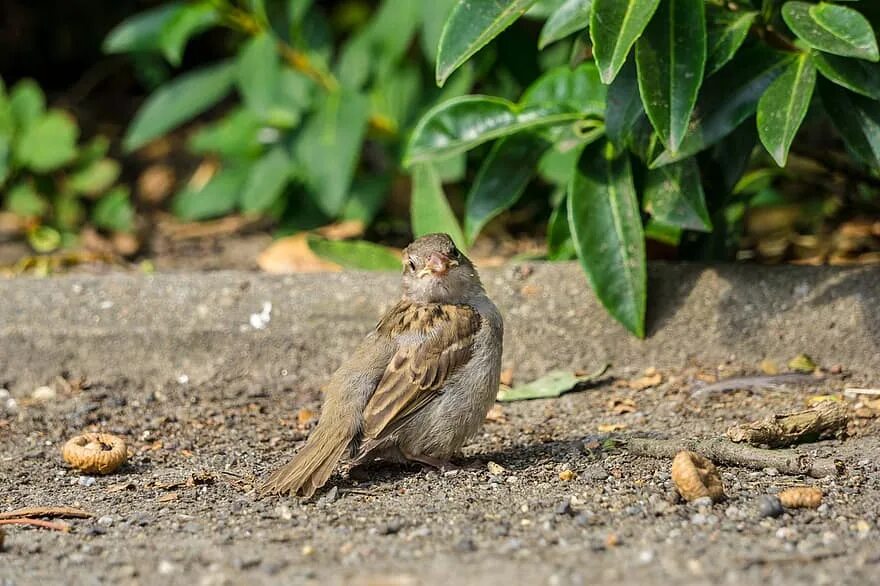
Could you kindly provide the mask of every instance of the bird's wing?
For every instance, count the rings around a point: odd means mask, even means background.
[[[480,328],[481,320],[479,313],[470,306],[441,304],[417,305],[403,301],[390,311],[377,326],[378,333],[388,335],[396,345],[396,349],[376,389],[364,409],[364,438],[369,441],[383,438],[392,433],[400,424],[434,398],[453,374],[471,359],[476,335]]]

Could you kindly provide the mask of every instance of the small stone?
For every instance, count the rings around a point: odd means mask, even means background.
[[[609,477],[609,473],[603,468],[599,466],[591,466],[585,470],[582,474],[583,478],[587,481],[604,481]]]
[[[763,469],[763,473],[768,476],[777,476],[780,474],[779,473],[778,469],[772,467],[768,467]]]
[[[570,499],[564,499],[558,503],[555,507],[554,512],[558,515],[564,515],[573,516],[575,511],[572,508]]]
[[[170,575],[176,571],[176,567],[174,563],[168,560],[161,560],[158,565],[157,571],[161,575]]]
[[[334,486],[329,490],[319,499],[319,503],[324,504],[331,504],[337,499],[338,493],[338,486]]]
[[[454,547],[455,551],[463,553],[472,552],[478,550],[473,540],[469,538],[464,538],[455,543]]]
[[[56,391],[52,387],[46,386],[42,386],[35,389],[32,394],[32,398],[36,401],[43,402],[47,402],[56,399]]]
[[[649,550],[644,550],[639,553],[638,559],[639,563],[644,565],[649,564],[654,560],[655,554],[653,550],[647,549]]]
[[[113,518],[110,516],[101,516],[97,521],[98,524],[104,526],[109,526],[113,524]]]
[[[699,525],[703,525],[707,523],[707,516],[701,513],[696,513],[689,518],[692,524]]]
[[[694,500],[689,503],[692,506],[698,508],[711,508],[713,502],[711,497],[705,496],[706,497],[701,497]]]
[[[506,482],[509,484],[514,484],[518,482],[518,477],[514,475],[510,475],[512,476],[507,477]]]
[[[301,551],[301,555],[305,557],[311,556],[315,553],[315,549],[311,544],[307,544],[302,547]]]
[[[487,463],[488,472],[494,476],[499,476],[505,473],[506,469],[502,466],[494,461],[491,461]]]
[[[403,523],[400,519],[396,519],[387,523],[378,529],[378,534],[383,535],[390,535],[397,534],[403,527]]]
[[[769,517],[774,518],[783,514],[784,510],[778,497],[774,495],[763,495],[758,500],[758,511],[761,517]]]
[[[96,482],[95,477],[91,476],[79,476],[77,479],[77,484],[81,486],[88,487],[92,487]]]

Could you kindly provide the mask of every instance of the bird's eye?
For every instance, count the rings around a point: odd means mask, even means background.
[[[459,259],[461,258],[461,254],[459,250],[457,248],[453,248],[452,253],[452,257],[455,259]]]
[[[415,268],[415,263],[413,259],[409,257],[408,262],[408,266],[411,271],[414,271],[416,267]]]

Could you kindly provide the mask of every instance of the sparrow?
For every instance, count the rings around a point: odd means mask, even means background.
[[[447,467],[450,458],[477,432],[494,402],[499,386],[504,324],[497,308],[486,294],[474,266],[446,233],[423,235],[403,250],[402,296],[332,376],[325,390],[325,399],[317,426],[292,460],[276,470],[257,488],[262,495],[298,494],[307,498],[324,485],[343,458],[354,465],[377,459],[399,462],[415,462],[438,468]]]

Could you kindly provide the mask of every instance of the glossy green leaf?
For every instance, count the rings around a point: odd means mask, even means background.
[[[251,38],[239,53],[236,64],[236,76],[237,88],[246,106],[262,120],[274,126],[283,127],[292,127],[300,120],[299,107],[295,101],[297,97],[282,98],[282,77],[284,72],[277,49],[277,41],[272,35],[265,32]],[[294,81],[299,78],[298,74],[290,72]],[[302,91],[300,88],[293,91]]]
[[[184,220],[203,220],[228,214],[235,209],[242,188],[247,176],[247,168],[223,168],[217,173],[204,185],[200,187],[187,186],[180,192],[176,194],[172,202],[172,210],[177,217]]]
[[[27,232],[27,240],[31,247],[38,253],[49,253],[59,248],[62,243],[62,235],[55,228],[45,225],[41,225]]]
[[[16,84],[12,89],[9,95],[9,106],[16,128],[20,131],[26,128],[41,118],[46,111],[46,100],[43,92],[37,83],[31,79],[24,79]]]
[[[703,78],[703,74],[706,58],[706,32],[703,0],[662,0],[649,24],[636,44],[636,59],[640,93],[645,111],[661,140],[669,151],[676,151],[684,138]]]
[[[816,68],[808,53],[802,53],[796,60],[789,64],[783,72],[768,88],[759,101],[757,111],[757,126],[760,139],[769,153],[780,167],[785,165],[790,147],[807,113],[816,83]]]
[[[608,366],[604,365],[592,373],[581,376],[576,375],[570,371],[556,370],[550,372],[531,382],[511,388],[503,388],[498,392],[497,400],[503,402],[551,398],[556,398],[567,392],[575,390],[581,385],[599,377],[607,370]]]
[[[708,76],[717,71],[732,59],[744,42],[753,23],[758,14],[758,11],[739,11],[733,12],[725,8],[707,4],[706,7],[708,26],[707,58],[704,75]]]
[[[483,163],[467,196],[465,209],[464,230],[468,242],[472,244],[483,227],[493,218],[516,203],[530,181],[535,176],[537,163],[551,144],[538,135],[530,133],[520,133],[497,141]]]
[[[551,104],[562,106],[572,112],[580,112],[585,115],[601,117],[605,114],[607,87],[601,81],[597,66],[591,62],[586,62],[573,69],[567,66],[553,68],[541,75],[523,94],[518,107],[539,107]]]
[[[327,216],[334,217],[343,209],[359,157],[369,115],[369,99],[361,94],[346,89],[325,97],[318,109],[309,119],[295,146],[295,158],[303,173],[303,178],[316,204]]]
[[[560,144],[556,142],[553,147],[543,153],[538,163],[538,172],[541,178],[550,183],[562,186],[567,186],[571,179],[584,144],[563,151],[559,149]]]
[[[120,174],[120,164],[114,160],[105,158],[93,162],[71,174],[67,183],[68,188],[75,192],[90,195],[95,195],[104,191],[114,183]]]
[[[433,160],[432,165],[440,178],[442,183],[452,183],[460,181],[465,177],[467,169],[467,158],[465,153],[460,153],[443,159]]]
[[[664,151],[651,162],[649,166],[656,167],[689,157],[709,147],[735,130],[741,123],[754,114],[760,97],[785,66],[791,61],[791,57],[758,45],[738,52],[735,58],[719,73],[706,80],[701,91],[688,132],[677,152]]]
[[[579,259],[598,298],[612,316],[638,337],[643,337],[645,332],[646,284],[646,260],[643,229],[628,154],[614,155],[610,142],[598,141],[584,150],[569,188],[568,201],[569,224]]]
[[[13,186],[6,192],[4,204],[6,209],[15,214],[22,217],[42,217],[49,212],[49,203],[43,196],[38,193],[31,181],[24,181]]]
[[[234,83],[235,69],[234,63],[224,62],[184,74],[156,90],[140,108],[128,129],[123,142],[126,151],[131,152],[189,120],[214,105],[227,95]]]
[[[868,97],[880,100],[880,64],[872,63],[862,60],[835,56],[818,52],[813,57],[816,67],[824,77],[845,88]]]
[[[166,58],[175,67],[180,65],[185,47],[190,38],[220,22],[220,14],[212,1],[206,0],[196,2],[188,2],[178,10],[162,25],[158,40],[159,47]]]
[[[308,243],[311,250],[320,257],[349,269],[362,270],[397,271],[401,270],[401,261],[399,253],[386,247],[371,242],[360,240],[330,240],[309,234]]]
[[[168,2],[151,9],[138,13],[128,18],[111,30],[105,39],[103,45],[103,52],[108,53],[119,53],[156,50],[159,48],[165,26],[187,7],[184,2]]]
[[[97,227],[108,230],[126,232],[131,231],[134,225],[135,212],[129,198],[129,191],[127,187],[119,186],[106,194],[99,199],[92,211],[91,220]]]
[[[577,120],[581,115],[554,104],[521,108],[505,99],[493,97],[472,95],[456,98],[442,103],[428,111],[421,119],[413,131],[404,158],[404,165],[448,157],[468,150],[487,141],[528,129]]]
[[[24,166],[37,172],[47,172],[52,171],[74,160],[77,156],[76,143],[79,131],[73,119],[67,114],[59,110],[50,110],[46,115],[33,122],[27,127],[14,146],[15,158]]]
[[[681,240],[682,232],[682,228],[672,225],[663,223],[651,218],[645,225],[645,235],[646,239],[658,242],[671,246],[678,246]]]
[[[576,258],[576,251],[569,227],[568,214],[567,193],[560,202],[554,209],[549,219],[547,227],[547,240],[548,258],[553,261],[557,261],[570,260]]]
[[[438,85],[442,86],[451,74],[477,52],[526,12],[536,0],[497,0],[487,1],[459,0],[447,19],[440,37],[436,67],[436,80]]]
[[[852,8],[823,2],[816,4],[798,1],[788,1],[782,7],[783,19],[790,29],[807,45],[824,52],[842,56],[855,57],[876,62],[880,59],[876,37],[871,25],[864,16]]]
[[[251,110],[244,108],[232,110],[220,119],[208,125],[200,127],[189,139],[188,145],[191,150],[198,154],[215,154],[235,158],[239,157],[250,158],[254,157],[260,153],[262,149],[258,134],[263,125],[257,116]]]
[[[593,56],[598,65],[603,82],[607,84],[612,82],[623,65],[631,48],[648,24],[658,6],[660,0],[593,0],[590,22],[590,35],[593,46]]]
[[[819,87],[822,102],[834,126],[844,141],[849,150],[867,164],[876,169],[880,169],[880,102],[850,92],[824,80],[820,80]]]
[[[605,117],[606,135],[618,149],[622,149],[632,139],[637,120],[644,115],[644,111],[639,93],[636,67],[632,60],[626,63],[614,80],[608,87]]]
[[[435,63],[438,53],[439,43],[442,33],[444,25],[453,8],[458,0],[433,0],[429,2],[419,2],[421,9],[421,29],[420,40],[422,51],[429,62]]]
[[[241,194],[240,205],[243,212],[263,212],[270,208],[279,197],[287,184],[290,177],[291,163],[288,155],[284,147],[277,145],[251,166]]]
[[[687,159],[649,171],[645,179],[644,194],[644,208],[656,221],[686,229],[711,232],[712,226],[706,205],[704,193],[700,177],[700,171],[695,159],[692,157]]]
[[[412,181],[411,221],[413,235],[417,237],[434,232],[443,232],[448,234],[460,249],[466,250],[467,243],[460,225],[445,196],[438,176],[431,163],[420,163],[413,168]]]
[[[578,31],[588,27],[592,5],[592,0],[567,0],[547,19],[539,35],[539,49],[542,49],[548,45]]]

